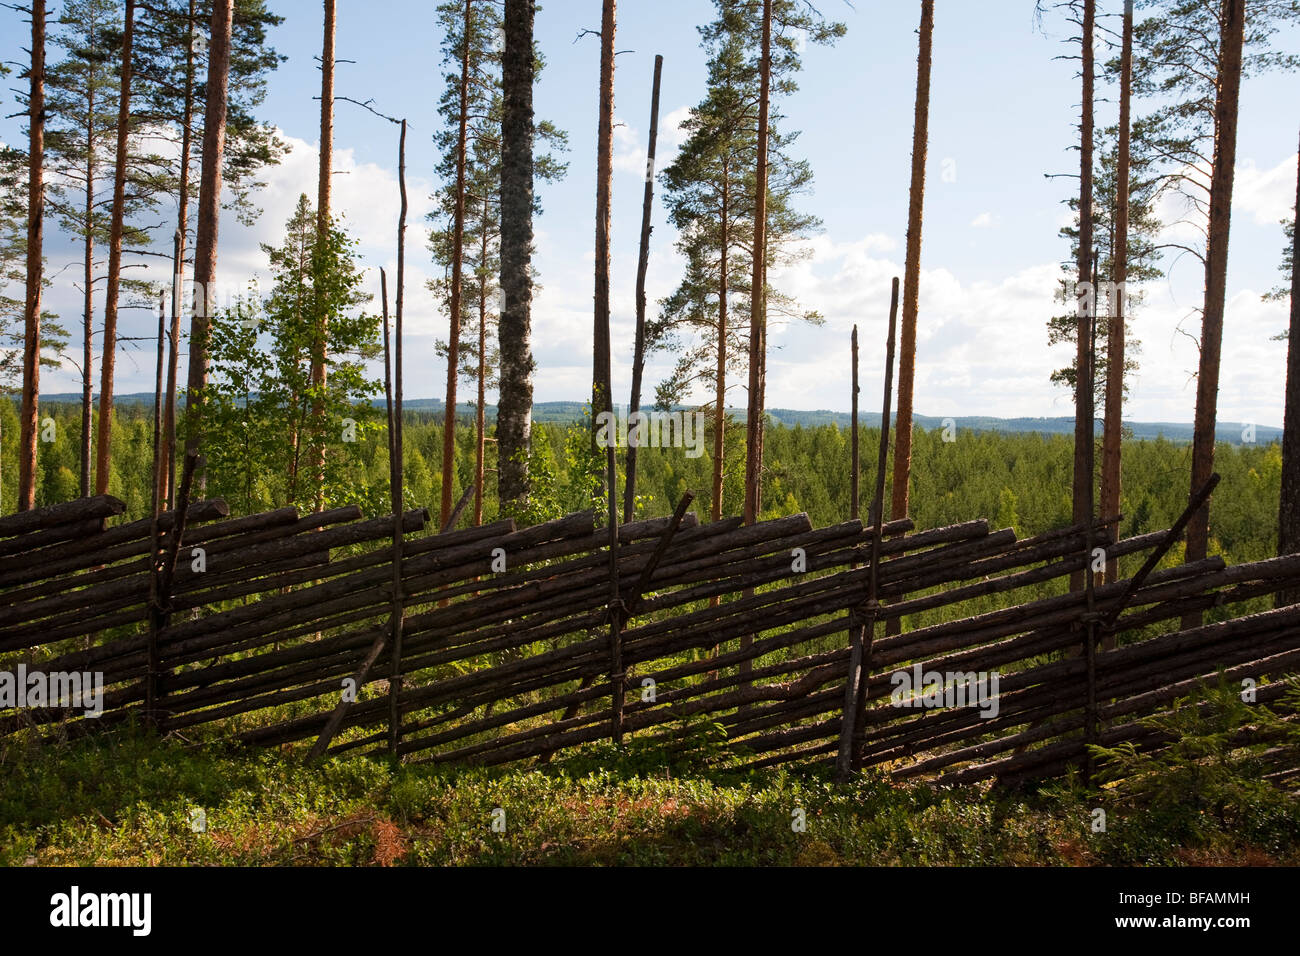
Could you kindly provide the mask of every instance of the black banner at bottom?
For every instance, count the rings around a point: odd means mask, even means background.
[[[1130,937],[1184,941],[1190,934],[1230,946],[1259,932],[1294,934],[1296,870],[1278,869],[701,869],[318,869],[58,869],[20,868],[0,871],[0,898],[5,901],[7,936],[12,943],[36,938],[76,945],[111,939],[128,947],[156,942],[242,945],[276,943],[374,946],[392,932],[394,944],[416,938],[440,945],[465,945],[465,936],[497,947],[513,941],[536,945],[559,935],[590,939],[607,925],[621,942],[669,946],[674,938],[697,946],[715,937],[732,945],[747,939],[769,948],[789,939],[802,945],[858,933],[879,943],[894,933],[898,943],[948,931],[971,937],[1044,932],[1087,940]]]

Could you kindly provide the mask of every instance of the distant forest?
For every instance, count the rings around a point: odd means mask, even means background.
[[[912,516],[918,528],[938,527],[983,516],[997,528],[1010,527],[1030,536],[1069,524],[1072,436],[959,431],[947,442],[942,429],[921,429],[916,432]],[[849,518],[849,431],[834,425],[768,425],[765,454],[770,457],[764,476],[764,518],[806,511],[816,527],[829,525]],[[1282,455],[1277,442],[1251,445],[1220,445],[1215,462],[1224,479],[1216,495],[1210,550],[1235,564],[1274,555]],[[1166,440],[1132,439],[1124,449],[1121,535],[1125,537],[1169,527],[1185,506],[1185,478],[1191,447]],[[531,467],[535,480],[530,516],[540,521],[594,506],[589,481],[600,464],[591,452],[588,424],[535,423]],[[235,515],[290,505],[286,472],[287,442],[275,435],[209,473],[207,495],[225,497]],[[690,459],[681,448],[640,448],[637,515],[644,516],[670,513],[685,490],[696,492],[695,511],[706,521],[711,511],[712,441],[706,439],[704,455]],[[149,514],[152,459],[152,408],[125,402],[115,407],[114,446],[118,461],[108,491],[126,501],[128,516]],[[436,509],[441,496],[442,420],[435,410],[413,410],[405,416],[404,469],[406,506]],[[337,505],[357,501],[368,515],[389,514],[387,444],[383,431],[361,429],[357,443],[339,445],[347,452]],[[38,505],[76,497],[79,408],[74,405],[47,405],[60,437],[42,453]],[[743,499],[743,424],[733,422],[724,473],[724,497],[732,502]],[[456,499],[473,479],[475,462],[474,428],[458,428]],[[501,511],[491,474],[496,465],[495,443],[488,440],[482,521],[494,520]],[[879,429],[860,429],[864,490],[872,487]],[[5,460],[0,500],[5,509],[12,509],[16,473],[12,460]],[[0,427],[10,435],[17,411],[12,401],[0,403]],[[473,521],[475,506],[471,500],[460,523]]]

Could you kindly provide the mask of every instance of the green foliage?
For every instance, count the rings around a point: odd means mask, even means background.
[[[1279,270],[1284,276],[1284,283],[1271,290],[1262,297],[1266,301],[1283,301],[1288,300],[1291,294],[1291,282],[1294,271],[1294,257],[1296,221],[1293,208],[1293,217],[1288,220],[1280,220],[1287,241],[1283,249],[1282,260],[1279,266]],[[1275,338],[1282,340],[1288,338],[1289,329],[1284,331]]]
[[[647,351],[666,350],[678,353],[675,369],[656,389],[656,402],[667,409],[703,387],[713,404],[721,387],[725,406],[726,382],[719,382],[719,361],[724,379],[745,367],[752,286],[757,179],[755,167],[760,71],[758,56],[762,6],[745,0],[716,0],[717,18],[699,30],[708,57],[708,93],[682,126],[689,135],[674,162],[661,173],[670,220],[679,233],[677,247],[687,263],[679,288],[662,301],[660,316],[647,324]],[[799,133],[784,133],[776,99],[797,89],[793,78],[800,68],[800,38],[819,44],[831,44],[845,31],[842,24],[825,22],[798,3],[775,3],[771,79],[774,101],[769,113],[769,134],[765,264],[768,269],[796,262],[807,254],[798,244],[821,226],[819,218],[795,209],[795,197],[811,190],[812,172],[809,162],[791,157],[789,149]],[[768,323],[793,319],[819,324],[824,320],[817,312],[802,308],[786,293],[770,287],[765,290]]]
[[[304,194],[287,225],[286,241],[278,248],[265,247],[276,284],[264,302],[250,294],[241,304],[212,318],[209,340],[211,379],[205,394],[204,448],[209,462],[209,490],[222,495],[242,513],[293,504],[310,511],[319,495],[330,506],[373,496],[364,480],[358,483],[356,468],[367,441],[381,433],[382,423],[369,399],[379,393],[379,383],[366,377],[364,362],[378,354],[379,319],[360,310],[370,297],[361,289],[364,278],[354,261],[355,242],[335,227],[318,237],[315,212]],[[311,375],[312,355],[323,325],[325,334],[327,382],[314,382]],[[316,475],[315,449],[324,449],[324,468]]]
[[[26,296],[26,263],[27,161],[25,153],[0,143],[0,395],[18,391],[21,385],[24,341]],[[60,363],[56,357],[66,348],[67,333],[54,314],[42,310],[40,365],[56,369]],[[48,287],[51,281],[47,271],[43,278],[43,286]]]
[[[1106,865],[1260,865],[1294,854],[1300,827],[1300,805],[1284,780],[1269,778],[1268,751],[1279,748],[1294,755],[1300,745],[1300,730],[1282,715],[1297,713],[1300,693],[1292,689],[1278,704],[1246,703],[1241,700],[1241,686],[1224,681],[1222,675],[1217,683],[1203,688],[1202,693],[1175,701],[1168,710],[1142,719],[1139,724],[1162,736],[1163,748],[1143,750],[1129,743],[1091,748],[1096,759],[1098,789],[1086,788],[1077,777],[1042,787],[1039,797],[1057,805],[1064,816],[1074,821],[1078,844],[1087,845],[1089,856]],[[1106,812],[1104,831],[1094,831],[1091,823],[1098,808]]]
[[[212,0],[197,0],[195,24],[189,17],[190,0],[152,0],[144,10],[137,4],[138,18],[134,47],[138,82],[133,98],[139,105],[139,112],[155,122],[154,136],[165,136],[175,147],[164,170],[168,191],[177,192],[182,175],[179,146],[188,128],[192,140],[189,175],[191,195],[190,214],[195,214],[204,103],[206,96],[206,25],[210,22]],[[269,30],[283,23],[283,18],[268,11],[266,0],[234,0],[225,145],[223,155],[223,206],[234,211],[241,222],[251,226],[261,213],[252,200],[253,193],[265,184],[257,178],[266,167],[278,164],[288,148],[272,126],[255,116],[264,101],[269,74],[285,60],[268,42]],[[169,228],[166,249],[171,249]],[[192,94],[187,105],[187,88]]]
[[[622,755],[591,749],[586,767],[576,757],[541,769],[493,770],[415,765],[400,767],[353,758],[308,766],[270,752],[236,752],[200,741],[184,744],[128,734],[113,739],[93,738],[20,754],[0,743],[0,865],[91,865],[785,865],[1072,865],[1130,860],[1192,862],[1161,818],[1111,816],[1113,838],[1087,833],[1092,796],[1060,787],[1029,795],[897,785],[877,773],[843,785],[816,771],[693,772],[685,778],[631,739]],[[1274,812],[1270,829],[1237,837],[1232,859],[1288,864],[1300,862],[1295,808]],[[193,833],[190,814],[205,811],[207,832]],[[792,829],[796,808],[805,814],[805,832]],[[504,832],[491,829],[496,810],[504,812]]]
[[[432,197],[436,205],[429,213],[429,248],[442,275],[429,281],[429,287],[449,312],[456,207],[462,57],[468,53],[469,78],[466,99],[466,147],[460,331],[458,350],[459,375],[464,381],[477,385],[481,376],[485,389],[497,388],[499,359],[496,338],[500,227],[501,127],[503,108],[500,52],[496,46],[502,22],[502,12],[492,3],[471,3],[466,24],[466,4],[452,0],[437,7],[438,28],[443,35],[444,88],[438,107],[441,124],[433,139],[440,155],[437,172],[442,185]],[[558,182],[568,169],[558,155],[567,150],[567,134],[549,121],[536,121],[535,181]],[[448,342],[440,338],[434,345],[439,356],[449,355]],[[542,212],[539,193],[534,189],[534,215]],[[538,56],[539,74],[543,64]]]
[[[1154,750],[1140,749],[1130,740],[1113,747],[1094,746],[1090,748],[1101,762],[1099,779],[1119,785],[1111,792],[1124,802],[1183,817],[1190,835],[1197,836],[1207,814],[1211,824],[1232,828],[1242,824],[1246,815],[1259,812],[1265,805],[1290,802],[1290,796],[1267,779],[1268,764],[1264,755],[1280,744],[1291,749],[1300,747],[1300,727],[1264,705],[1243,701],[1240,682],[1234,686],[1221,676],[1217,685],[1205,688],[1205,694],[1180,698],[1170,710],[1141,719],[1140,725],[1160,735],[1169,745]],[[1293,703],[1300,698],[1300,685],[1292,691]]]

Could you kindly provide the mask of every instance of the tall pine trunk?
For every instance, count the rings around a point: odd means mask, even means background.
[[[44,184],[43,177],[45,111],[44,100],[46,12],[44,0],[31,0],[31,46],[29,104],[28,207],[26,257],[26,285],[23,372],[19,456],[19,482],[15,511],[32,510],[35,506],[41,329],[41,297],[43,277],[43,257]]]
[[[1278,556],[1300,552],[1300,229],[1293,227],[1292,272],[1287,359],[1286,396],[1283,433]],[[1278,606],[1300,603],[1300,588],[1278,593],[1276,601]],[[1300,211],[1300,169],[1298,169],[1296,210]]]
[[[85,168],[86,181],[83,212],[83,324],[81,429],[79,490],[81,497],[89,497],[91,492],[93,405],[93,336],[94,226],[94,185],[97,166],[94,144],[94,120],[95,90],[93,82],[87,85],[86,157]]]
[[[324,243],[329,231],[331,218],[334,82],[336,21],[335,0],[324,0],[323,36],[321,62],[322,73],[317,214],[317,244]],[[315,511],[323,511],[325,502],[324,491],[325,448],[321,437],[323,430],[323,397],[318,393],[313,397],[311,413],[315,439],[311,445],[316,478]],[[318,306],[316,317],[315,336],[311,356],[310,378],[313,389],[323,392],[327,384],[326,356],[329,316]]]
[[[1073,523],[1082,524],[1092,521],[1093,499],[1094,419],[1092,369],[1092,327],[1096,297],[1092,288],[1094,109],[1094,52],[1095,0],[1085,0],[1081,35],[1082,89],[1080,136],[1080,183],[1076,302],[1077,315],[1076,334],[1075,392],[1076,410],[1073,470]],[[1082,590],[1086,580],[1086,571],[1071,574],[1071,590]]]
[[[720,520],[723,514],[723,489],[725,454],[725,431],[726,421],[725,402],[727,382],[727,357],[728,349],[727,332],[729,317],[729,282],[730,206],[730,172],[729,165],[724,158],[722,173],[722,191],[718,327],[717,331],[712,488],[712,520]]]
[[[101,378],[97,437],[95,487],[97,494],[107,494],[111,469],[113,402],[117,324],[119,308],[122,252],[128,155],[134,21],[134,0],[126,0],[122,44],[119,103],[114,176],[114,192],[110,226],[109,249],[101,365]]]
[[[452,274],[451,278],[445,419],[444,423],[440,527],[445,526],[451,514],[456,473],[455,462],[455,430],[461,323],[462,282],[468,124],[468,98],[470,74],[469,52],[472,24],[472,0],[465,0],[464,8],[456,163],[456,179],[453,220]]]
[[[476,439],[474,525],[482,525],[484,492],[486,427],[485,409],[487,363],[486,356],[487,284],[486,264],[488,255],[488,234],[490,219],[490,200],[484,196],[479,267],[480,271],[478,313],[478,357],[476,411]]]
[[[500,378],[497,429],[499,457],[498,472],[499,499],[503,507],[526,507],[529,494],[528,457],[530,453],[533,361],[530,344],[532,284],[531,262],[534,159],[533,155],[534,121],[532,99],[535,70],[533,35],[536,0],[504,0],[504,22],[501,205],[501,285],[504,301],[499,321]]]
[[[213,285],[216,277],[222,172],[228,105],[228,85],[232,34],[233,0],[214,0],[210,27],[209,58],[195,252],[194,277],[201,301],[196,304],[191,324],[187,394],[187,454],[199,454],[203,443],[203,391],[207,383],[210,313],[215,301]]]
[[[764,412],[766,320],[765,309],[766,210],[767,206],[772,9],[772,0],[763,0],[759,108],[758,116],[750,328],[745,487],[744,519],[747,524],[755,523],[761,510],[763,420]]]
[[[1236,153],[1238,107],[1242,70],[1246,0],[1222,0],[1220,21],[1221,25],[1214,126],[1215,144],[1211,182],[1205,270],[1205,293],[1192,453],[1191,491],[1194,495],[1213,473],[1219,378],[1225,304],[1229,236]],[[1207,557],[1209,529],[1209,502],[1192,517],[1187,529],[1185,560],[1190,563]],[[1183,617],[1183,628],[1200,625],[1201,613],[1191,613]]]
[[[169,508],[174,504],[175,480],[178,363],[180,336],[180,306],[184,280],[191,187],[189,178],[192,149],[195,88],[195,55],[192,42],[187,52],[184,94],[184,106],[179,179],[177,225],[174,240],[173,260],[174,274],[169,338],[170,342],[168,365],[163,443],[165,460],[163,494]],[[196,0],[189,0],[189,24],[195,22]]]
[[[593,419],[592,442],[596,448],[597,418],[600,412],[612,412],[609,273],[610,263],[610,238],[615,15],[615,0],[603,0],[602,6],[597,165],[593,330],[593,386],[591,407]],[[616,442],[617,429],[611,425],[608,430],[610,444]],[[606,490],[604,479],[596,483],[601,492]]]
[[[1125,367],[1125,327],[1127,308],[1128,243],[1130,195],[1131,90],[1133,45],[1133,0],[1126,0],[1122,35],[1116,201],[1112,258],[1114,295],[1107,332],[1107,375],[1105,399],[1100,507],[1101,517],[1119,515],[1121,492],[1122,425]],[[1105,582],[1110,583],[1118,579],[1118,560],[1112,557],[1106,565]],[[1116,521],[1108,525],[1112,538],[1118,542],[1120,524]]]
[[[922,0],[920,27],[911,176],[903,292],[903,307],[900,340],[899,378],[891,515],[895,520],[908,516],[912,444],[914,387],[922,227],[927,149],[934,9],[933,0]]]

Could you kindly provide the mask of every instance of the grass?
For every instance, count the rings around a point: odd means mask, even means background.
[[[1300,864],[1300,806],[1295,799],[1262,799],[1247,828],[1204,814],[1190,822],[1177,804],[1135,805],[1116,790],[1089,791],[1069,782],[1025,793],[894,785],[874,774],[844,785],[816,772],[690,773],[603,744],[542,769],[453,769],[349,759],[308,766],[294,753],[231,750],[216,744],[191,745],[128,734],[62,744],[33,753],[15,745],[0,750],[0,865],[740,865],[929,865]],[[1107,807],[1107,832],[1092,833],[1093,807]],[[199,810],[207,825],[195,833]],[[796,831],[797,810],[807,825]]]

